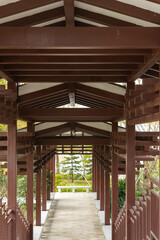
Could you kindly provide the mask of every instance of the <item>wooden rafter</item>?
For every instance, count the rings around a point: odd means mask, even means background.
[[[63,0],[64,4],[65,19],[66,23],[66,27],[74,27],[74,0]]]
[[[102,0],[101,1],[97,0],[78,0],[81,2],[96,6],[96,7],[100,7],[104,9],[111,10],[111,11],[123,14],[134,17],[138,19],[142,19],[146,21],[158,24],[160,24],[160,14],[153,12],[149,11],[149,9],[143,9],[129,4],[129,1],[128,4],[117,1],[112,0],[108,1]]]
[[[135,49],[140,48],[160,48],[160,32],[158,27],[152,28],[144,27],[146,28],[133,27],[135,28],[126,28],[128,27],[120,28],[116,27],[112,28],[96,28],[92,27],[86,28],[46,28],[18,28],[14,27],[9,29],[7,28],[0,28],[0,35],[2,36],[0,39],[0,49],[8,47],[8,48],[37,48],[41,49],[48,48],[46,49],[55,48],[97,48],[101,49],[106,48],[113,48],[122,49],[131,48]],[[17,37],[12,39],[13,34]]]
[[[57,145],[55,144],[60,145],[58,144],[67,145],[69,142],[72,145],[92,145],[96,144],[105,145],[103,144],[109,145],[111,141],[104,137],[52,137],[50,138],[38,138],[36,141],[36,145]]]
[[[109,108],[92,108],[94,109],[86,108],[80,108],[76,109],[66,108],[62,109],[58,108],[54,109],[42,108],[44,109],[38,108],[33,108],[29,109],[28,107],[27,109],[21,108],[23,109],[19,109],[19,119],[22,119],[28,121],[49,121],[53,122],[57,121],[61,122],[68,121],[72,122],[75,121],[102,121],[110,121],[116,119],[123,119],[123,109],[121,108],[113,108],[115,109]]]

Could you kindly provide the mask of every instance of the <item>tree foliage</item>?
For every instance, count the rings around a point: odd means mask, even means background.
[[[76,174],[80,173],[81,169],[81,167],[80,162],[81,162],[78,156],[70,155],[72,156],[66,157],[65,158],[61,163],[62,167],[62,171],[63,173],[67,173],[69,174],[72,181],[73,183],[74,175],[75,174]]]

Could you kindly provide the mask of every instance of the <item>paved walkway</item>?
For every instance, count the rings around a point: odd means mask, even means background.
[[[57,240],[105,240],[105,239],[100,222],[94,202],[92,193],[56,193],[55,198],[52,204],[52,206],[48,215],[48,218],[44,227],[43,234],[42,232],[41,240],[52,240],[50,239]]]

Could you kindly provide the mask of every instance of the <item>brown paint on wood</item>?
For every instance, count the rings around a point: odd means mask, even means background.
[[[105,225],[110,225],[110,175],[106,169],[105,172]]]
[[[48,161],[47,166],[47,174],[50,180],[50,161]],[[47,186],[47,200],[50,200],[50,186]]]
[[[27,218],[29,221],[31,225],[31,232],[32,232],[30,236],[32,237],[32,239],[31,240],[33,239],[33,157],[33,153],[29,153],[31,154],[28,154],[27,159]]]
[[[96,178],[96,184],[97,196],[97,200],[100,200],[100,195],[99,182],[99,174],[100,176],[99,171],[99,163],[97,158],[96,161],[96,167],[97,165],[96,170],[97,170],[96,173],[97,171]]]
[[[100,211],[104,211],[104,168],[102,164],[100,164],[100,172],[101,170],[100,178],[101,176],[100,186],[101,190],[100,191]]]
[[[17,179],[16,181],[17,173],[17,163],[16,148],[16,144],[17,128],[16,121],[14,124],[10,125],[8,125],[8,166],[8,175],[7,173],[8,179],[8,209],[11,210],[12,208],[13,212],[12,217],[13,221],[12,234],[12,240],[16,240],[16,223],[17,219],[16,215],[17,203]]]
[[[117,155],[113,153],[113,146],[112,148],[112,240],[116,240],[114,234],[114,223],[118,215],[118,166]],[[112,125],[112,131],[113,133],[118,132],[118,124],[117,122],[113,122]]]
[[[41,172],[40,170],[37,174],[36,172],[36,226],[41,226]]]
[[[43,166],[42,171],[42,211],[46,211],[46,207],[47,195],[47,187],[46,176],[47,178],[46,173],[46,166]]]
[[[126,145],[127,149],[126,164],[126,240],[130,240],[131,238],[131,228],[129,218],[130,220],[130,214],[129,209],[131,209],[135,204],[135,126],[126,124]]]
[[[53,174],[53,178],[52,179],[53,183],[53,187],[52,191],[55,192],[55,155],[53,156],[51,161],[53,162],[53,169],[52,167]]]

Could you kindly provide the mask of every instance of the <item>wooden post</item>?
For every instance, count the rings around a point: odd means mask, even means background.
[[[29,220],[31,228],[31,232],[30,236],[31,240],[33,239],[33,173],[34,175],[33,168],[33,148],[30,153],[27,156],[27,219]],[[34,132],[34,124],[30,122],[28,122],[27,125],[27,132]]]
[[[50,179],[51,183],[50,188],[50,192],[53,192],[53,156],[50,161],[50,171],[51,169]]]
[[[95,170],[94,157],[94,156],[92,152],[92,192],[95,192],[95,180],[94,182],[95,178]]]
[[[97,175],[97,170],[96,159],[94,155],[94,192],[97,192],[97,187],[96,183]]]
[[[100,185],[101,190],[100,191],[100,211],[104,211],[104,168],[101,163],[100,167],[101,175],[100,173],[101,178]]]
[[[47,173],[49,176],[49,180],[50,178],[50,162],[51,161],[47,162]],[[47,200],[50,200],[50,186],[47,186]]]
[[[46,173],[46,166],[43,166],[42,171],[42,211],[46,211],[46,207],[47,195],[47,189],[46,176],[47,178]]]
[[[130,214],[129,209],[135,205],[135,126],[133,125],[128,125],[126,122],[126,240],[130,240],[131,238],[131,228],[129,222],[130,224],[129,218],[130,220]]]
[[[97,200],[100,200],[100,192],[99,179],[99,174],[100,176],[99,171],[99,163],[97,158],[96,160],[97,172],[96,177],[97,175],[96,184],[97,196]]]
[[[36,226],[41,226],[41,170],[39,170],[36,174]]]
[[[104,177],[105,181],[105,225],[110,225],[110,173],[109,175],[108,170],[105,170],[105,179]]]
[[[53,184],[53,192],[55,192],[55,154],[52,158],[53,166],[52,170],[53,172],[53,180],[52,178]]]
[[[40,168],[36,174],[36,226],[41,226],[41,170]],[[36,155],[39,157],[41,157],[41,147],[40,145],[36,147]]]
[[[31,227],[32,235],[31,233],[32,240],[33,238],[33,153],[31,153],[27,155],[27,219],[29,220]]]
[[[16,179],[17,175],[17,161],[16,150],[17,132],[17,128],[16,121],[15,123],[8,125],[8,156],[7,163],[8,171],[7,175],[8,179],[8,209],[13,210],[13,213],[11,217],[12,217],[13,221],[12,236],[12,240],[16,240],[17,238],[16,229],[17,225],[16,222],[17,216],[16,218],[17,200],[17,183]]]
[[[118,215],[118,166],[117,157],[114,153],[114,148],[112,145],[112,240],[116,240],[114,234],[114,224],[116,219]],[[113,133],[118,132],[118,124],[117,122],[113,122],[112,125],[112,131]]]

